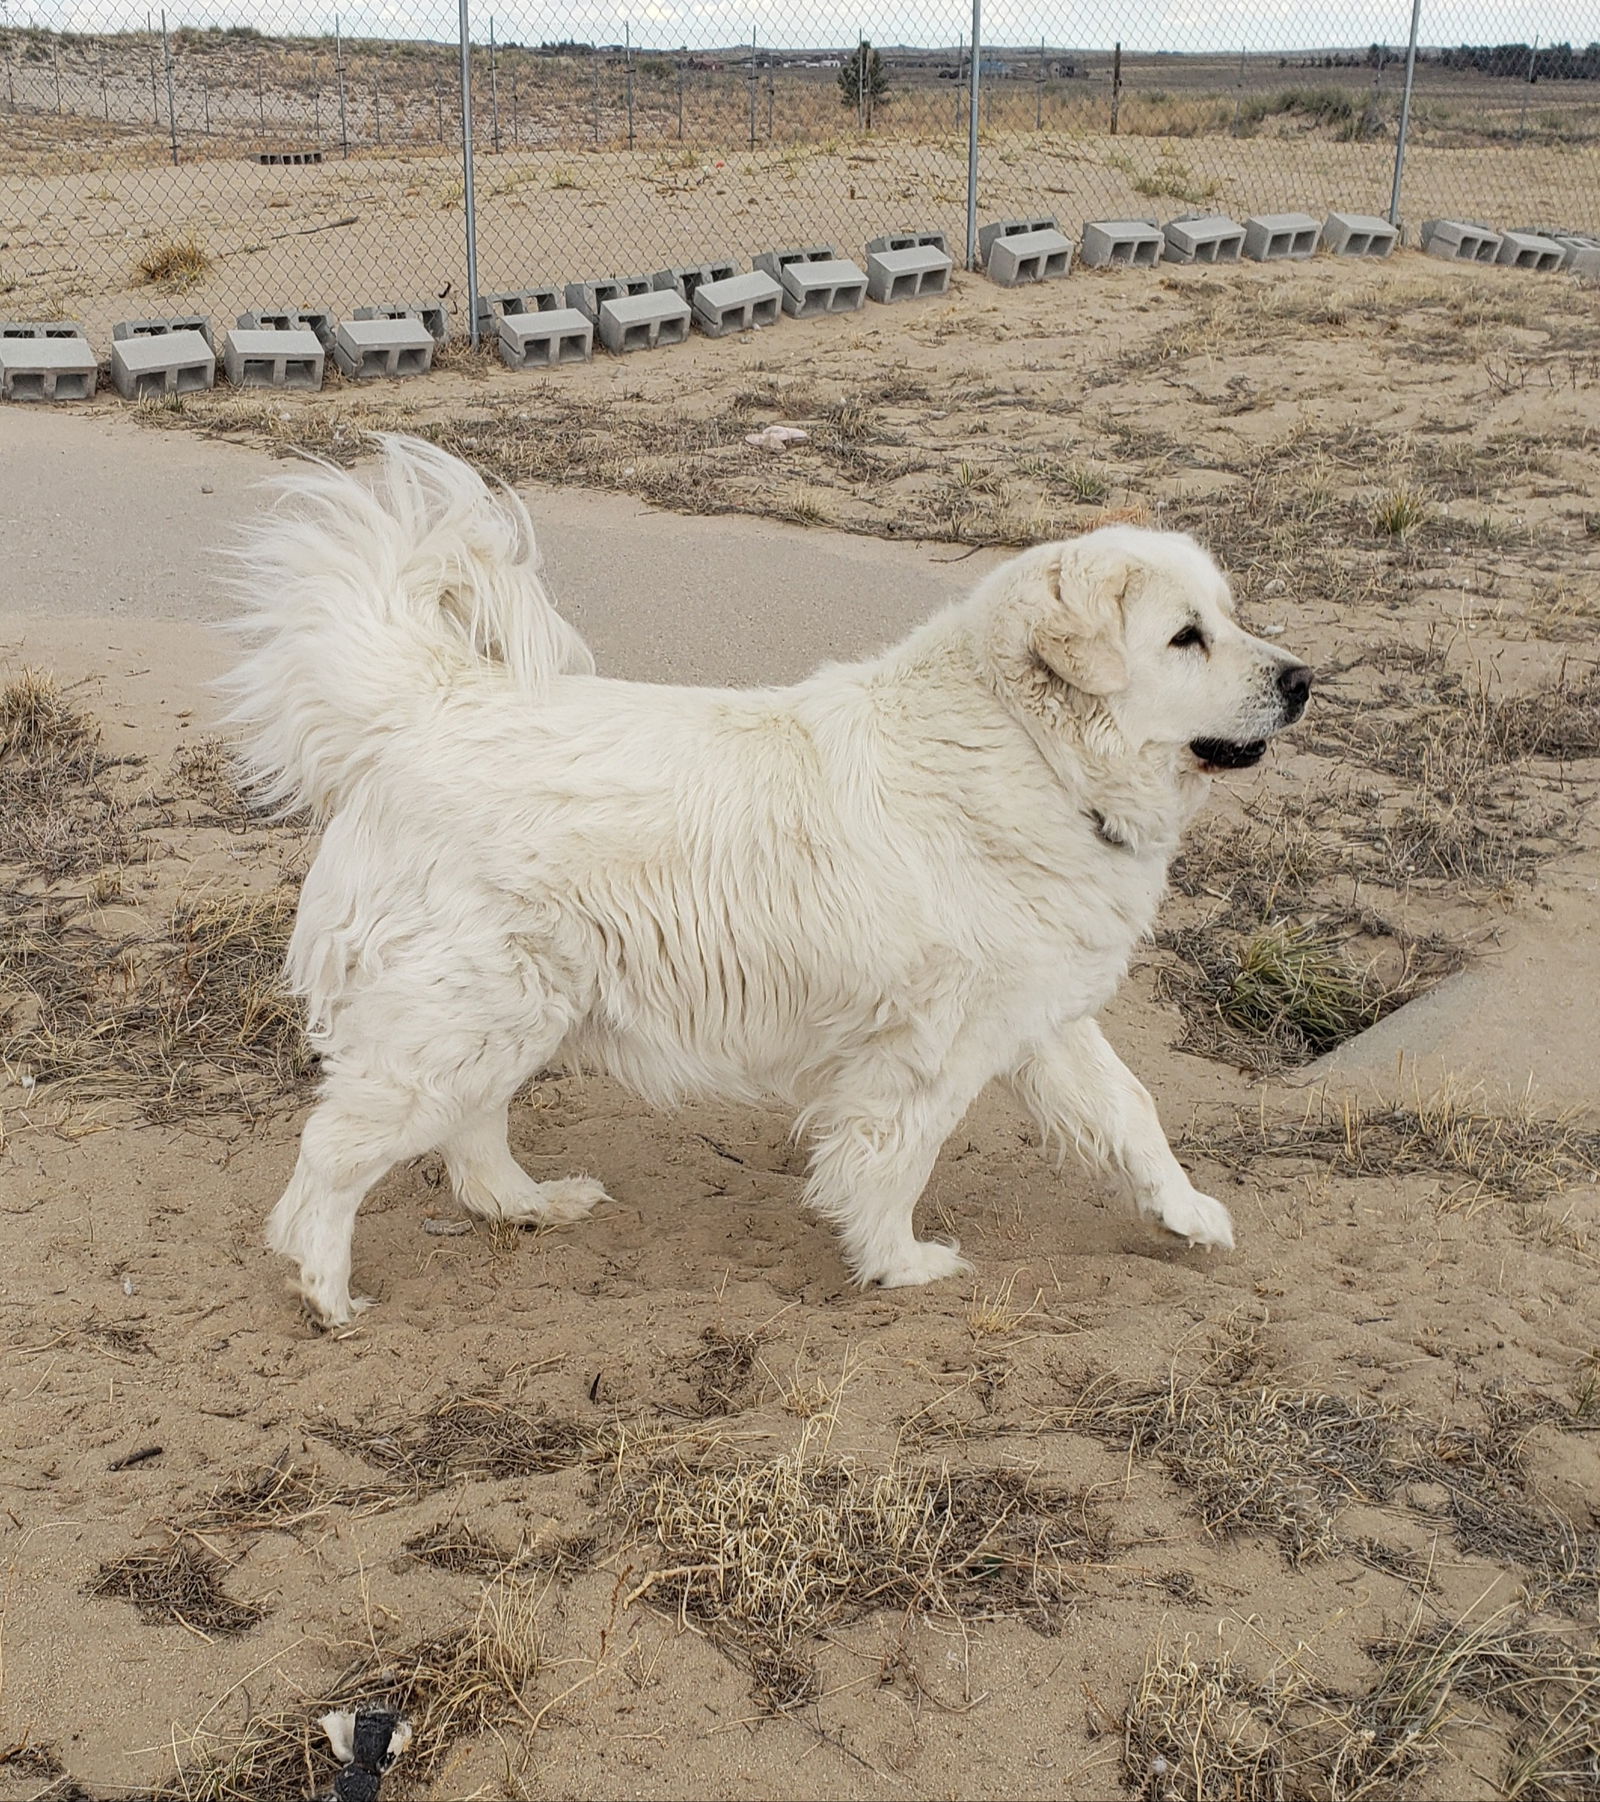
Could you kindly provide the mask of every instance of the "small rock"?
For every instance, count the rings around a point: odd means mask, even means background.
[[[470,1222],[461,1219],[440,1217],[428,1217],[423,1220],[423,1231],[434,1236],[460,1236],[471,1232]]]

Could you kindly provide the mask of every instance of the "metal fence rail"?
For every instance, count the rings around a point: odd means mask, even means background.
[[[1227,43],[1235,14],[1174,16],[1152,2],[1094,20],[1072,12],[1076,46],[1054,1],[878,0],[863,10],[763,0],[748,41],[726,42],[719,14],[680,12],[647,26],[592,0],[552,9],[534,0],[496,0],[482,13],[442,0],[323,13],[293,0],[253,0],[242,17],[181,1],[164,13],[132,12],[121,0],[53,1],[26,21],[0,0],[0,315],[75,316],[95,324],[159,308],[166,294],[222,317],[251,306],[443,297],[467,329],[470,295],[826,240],[853,254],[883,230],[941,228],[959,250],[980,218],[1053,212],[1073,235],[1084,218],[1344,208],[1410,219],[1445,213],[1497,223],[1600,231],[1600,46],[1555,10],[1523,44],[1489,44],[1477,0],[1367,0],[1284,24],[1253,13],[1245,42]]]

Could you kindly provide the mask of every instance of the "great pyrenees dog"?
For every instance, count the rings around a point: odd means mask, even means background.
[[[1247,767],[1305,709],[1312,671],[1235,624],[1227,581],[1190,537],[1117,525],[1022,553],[889,650],[780,689],[692,689],[606,679],[543,591],[527,510],[453,457],[415,440],[389,438],[372,485],[322,465],[294,476],[246,551],[248,653],[230,679],[247,774],[268,802],[307,809],[326,828],[300,900],[287,967],[321,1056],[322,1082],[267,1241],[295,1264],[312,1316],[337,1327],[365,1304],[350,1292],[353,1228],[364,1195],[394,1163],[437,1149],[468,1214],[522,1223],[573,1222],[607,1197],[589,1176],[534,1182],[508,1150],[507,1105],[543,1069],[604,1070],[654,1107],[706,1096],[786,1106],[809,1147],[808,1206],[835,1225],[848,1269],[859,1284],[919,1285],[969,1269],[956,1244],[917,1238],[912,1217],[942,1144],[985,1083],[1002,1078],[1032,1117],[1048,1154],[1074,1148],[1122,1178],[1144,1215],[1194,1246],[1231,1247],[1229,1212],[1194,1187],[1168,1146],[1151,1099],[1095,1024],[1154,917],[1180,833],[1218,770]]]

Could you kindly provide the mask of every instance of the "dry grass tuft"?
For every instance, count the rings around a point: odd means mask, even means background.
[[[1492,1110],[1479,1093],[1448,1087],[1407,1107],[1343,1103],[1332,1107],[1325,1096],[1314,1096],[1298,1121],[1276,1122],[1241,1113],[1230,1127],[1190,1137],[1187,1148],[1238,1167],[1262,1156],[1311,1156],[1341,1175],[1355,1177],[1436,1174],[1458,1179],[1468,1186],[1452,1203],[1469,1209],[1484,1199],[1536,1200],[1600,1178],[1600,1133],[1567,1116],[1541,1117],[1527,1101]]]
[[[1126,1387],[1105,1374],[1089,1374],[1065,1406],[1048,1416],[1049,1429],[1079,1432],[1158,1459],[1193,1497],[1206,1529],[1220,1535],[1247,1528],[1269,1534],[1296,1566],[1330,1556],[1342,1549],[1336,1530],[1337,1515],[1351,1502],[1388,1500],[1408,1476],[1403,1417],[1394,1407],[1364,1397],[1346,1398],[1303,1389],[1215,1384],[1207,1376],[1180,1378],[1175,1372],[1157,1388]]]
[[[335,1423],[315,1428],[319,1436],[404,1482],[415,1494],[437,1489],[462,1477],[515,1478],[569,1468],[602,1454],[609,1448],[605,1431],[549,1412],[544,1406],[523,1404],[491,1392],[443,1399],[420,1418],[402,1421],[375,1432]]]
[[[135,265],[135,280],[141,284],[153,286],[164,292],[175,293],[183,292],[201,282],[214,268],[213,259],[194,235],[179,239],[165,240],[153,246],[141,256]]]
[[[299,1007],[282,985],[282,967],[297,899],[288,886],[270,890],[208,894],[178,903],[161,935],[108,942],[84,918],[48,901],[31,903],[0,922],[0,992],[10,996],[9,1013],[0,1016],[0,1059],[38,1083],[66,1083],[77,1093],[132,1101],[150,1121],[190,1119],[230,1110],[255,1111],[297,1094],[311,1070],[311,1056],[301,1030]]]
[[[1158,972],[1158,992],[1181,1009],[1185,1019],[1184,1048],[1249,1069],[1274,1070],[1306,1063],[1360,1034],[1458,968],[1464,960],[1459,949],[1436,939],[1414,940],[1370,915],[1350,923],[1272,921],[1243,936],[1216,919],[1163,934],[1161,941],[1180,961]],[[1350,951],[1364,939],[1372,949],[1359,960]]]
[[[133,811],[125,797],[111,793],[103,780],[106,773],[126,760],[109,758],[102,752],[100,727],[70,702],[52,677],[42,672],[27,669],[0,689],[0,863],[48,880],[79,876],[129,859],[134,831]]]
[[[704,1350],[695,1359],[696,1416],[702,1419],[737,1413],[754,1402],[766,1374],[759,1364],[760,1339],[758,1334],[733,1332],[716,1325],[705,1328],[701,1336]]]
[[[308,1696],[295,1708],[254,1714],[237,1732],[201,1727],[179,1740],[179,1773],[151,1802],[298,1802],[330,1785],[338,1770],[318,1722],[323,1714],[367,1704],[393,1709],[410,1721],[415,1735],[398,1778],[426,1780],[461,1739],[519,1721],[536,1724],[523,1695],[540,1668],[537,1586],[506,1580],[486,1585],[473,1618],[444,1634],[394,1646],[376,1640],[321,1696]]]
[[[413,1535],[404,1542],[404,1550],[410,1561],[455,1574],[471,1574],[491,1578],[501,1575],[516,1562],[516,1556],[503,1551],[484,1535],[460,1523],[443,1523]]]
[[[267,1611],[258,1605],[238,1602],[227,1595],[222,1582],[229,1565],[191,1533],[179,1530],[163,1548],[135,1552],[102,1567],[86,1593],[100,1597],[114,1597],[131,1601],[147,1621],[181,1625],[208,1638],[239,1637],[263,1620]]]
[[[215,1490],[204,1504],[183,1523],[186,1530],[204,1534],[223,1532],[294,1532],[326,1518],[335,1508],[373,1514],[393,1505],[393,1492],[375,1485],[340,1485],[332,1481],[312,1463],[296,1461],[287,1450],[271,1463],[240,1475]]]
[[[186,744],[173,759],[173,774],[178,784],[213,811],[214,820],[201,820],[201,824],[219,823],[231,828],[259,822],[260,814],[239,786],[237,765],[232,747],[222,737],[210,736]]]
[[[913,1609],[957,1618],[1016,1616],[1045,1630],[1079,1586],[1085,1568],[1105,1561],[1109,1542],[1105,1528],[1081,1497],[1013,1471],[953,1472],[899,1467],[874,1472],[817,1455],[818,1436],[809,1427],[797,1451],[763,1460],[675,1459],[619,1484],[612,1504],[630,1531],[651,1535],[663,1548],[669,1567],[651,1573],[640,1590],[706,1628],[724,1647],[747,1663],[763,1704],[779,1711],[814,1699],[819,1690],[808,1643],[827,1626],[877,1608]]]
[[[1424,1782],[1447,1751],[1451,1729],[1464,1722],[1502,1736],[1506,1759],[1495,1792],[1514,1802],[1580,1802],[1591,1795],[1600,1744],[1600,1658],[1567,1640],[1521,1627],[1507,1610],[1478,1621],[1425,1621],[1420,1609],[1399,1634],[1367,1648],[1379,1666],[1371,1684],[1357,1695],[1334,1694],[1314,1679],[1304,1646],[1276,1661],[1262,1679],[1253,1678],[1224,1648],[1214,1660],[1197,1660],[1193,1643],[1156,1642],[1123,1722],[1123,1775],[1129,1791],[1142,1802],[1398,1802],[1420,1793],[1446,1793]]]

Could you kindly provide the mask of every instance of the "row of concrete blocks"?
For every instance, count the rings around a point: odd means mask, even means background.
[[[1395,247],[1400,234],[1387,221],[1366,215],[1331,213],[1323,222],[1305,214],[1254,215],[1242,224],[1223,216],[1182,217],[1163,226],[1152,218],[1085,222],[1080,249],[1060,230],[1054,216],[1001,220],[980,229],[980,254],[990,278],[1005,287],[1068,275],[1076,247],[1085,267],[1153,267],[1161,261],[1184,263],[1232,263],[1246,257],[1260,261],[1308,258],[1320,249],[1340,256],[1387,257]]]
[[[942,233],[912,232],[885,235],[868,243],[866,270],[825,244],[761,252],[746,272],[731,258],[655,271],[517,291],[479,294],[479,334],[494,337],[499,355],[509,368],[528,369],[589,360],[597,333],[604,348],[618,355],[685,342],[694,326],[712,338],[774,326],[783,315],[801,319],[858,311],[868,299],[884,304],[948,292],[953,262]]]
[[[1588,279],[1600,279],[1600,236],[1561,230],[1520,229],[1501,231],[1477,222],[1429,218],[1422,226],[1421,242],[1424,252],[1446,260],[1497,265],[1542,272],[1564,271]]]
[[[449,335],[443,306],[426,303],[397,303],[358,309],[352,319],[339,324],[328,310],[314,309],[262,310],[244,314],[224,337],[222,364],[233,385],[315,390],[322,386],[327,356],[351,379],[426,373],[431,366],[434,348]],[[114,326],[110,371],[114,385],[129,400],[204,391],[214,385],[217,359],[211,320],[198,315],[121,321]],[[0,323],[0,400],[83,400],[94,395],[98,373],[97,358],[80,324],[64,321],[29,324]]]

